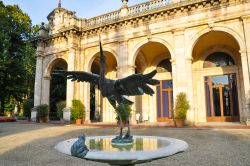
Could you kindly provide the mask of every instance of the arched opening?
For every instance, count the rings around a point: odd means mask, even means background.
[[[97,86],[93,85],[90,85],[90,119],[92,123],[95,122],[101,122],[99,121],[107,122],[111,122],[115,121],[115,117],[113,109],[106,99],[103,99],[103,98]],[[104,51],[104,55],[106,56],[106,78],[115,79],[117,78],[117,73],[116,69],[117,67],[117,63],[114,55],[111,53],[107,51]],[[94,59],[91,66],[91,72],[99,75],[100,71],[100,53],[98,53],[94,55]]]
[[[156,99],[156,104],[152,103],[150,96],[146,95],[140,96],[136,96],[135,101],[135,108],[138,115],[139,113],[142,121],[157,121],[162,122],[171,121],[172,115],[173,97],[173,93],[172,74],[171,57],[170,52],[166,46],[160,43],[156,42],[148,42],[139,48],[138,53],[136,56],[135,63],[136,68],[135,71],[137,73],[147,73],[154,69],[156,69],[158,73],[155,77],[156,79],[160,80],[160,84],[156,88],[156,95],[154,95],[155,101]],[[156,107],[153,112],[152,109],[152,105],[156,105]]]
[[[62,101],[66,101],[66,87],[67,81],[66,77],[58,75],[54,75],[53,72],[56,70],[66,70],[67,72],[67,66],[68,66],[66,61],[62,59],[56,59],[53,64],[52,67],[51,71],[50,90],[50,111],[49,116],[50,120],[60,120],[60,118],[57,113],[57,109],[56,104]]]
[[[239,53],[239,46],[236,40],[229,34],[224,32],[218,31],[214,31],[205,34],[199,38],[193,50],[193,58],[194,60],[193,65],[194,85],[195,95],[197,95],[196,101],[197,105],[197,108],[204,108],[203,114],[199,115],[205,117],[207,122],[220,122],[235,121],[239,121],[240,110],[239,105],[240,86],[242,86],[238,80],[242,76],[241,61]],[[197,117],[198,119],[201,117]]]

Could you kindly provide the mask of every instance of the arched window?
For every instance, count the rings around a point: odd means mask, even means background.
[[[235,65],[235,63],[233,59],[227,54],[223,52],[217,52],[213,53],[207,57],[204,63],[203,67],[206,68],[213,67],[217,67],[230,66]]]
[[[157,72],[161,73],[162,72],[172,72],[172,68],[171,64],[170,59],[165,59],[161,61],[157,66]]]

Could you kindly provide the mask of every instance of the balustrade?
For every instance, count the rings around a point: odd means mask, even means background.
[[[90,26],[92,26],[106,22],[120,18],[119,17],[120,12],[118,9],[117,11],[111,12],[103,15],[88,19],[87,21],[87,25]]]
[[[151,10],[157,8],[163,7],[171,3],[172,3],[173,0],[156,0],[154,1],[150,1],[143,3],[139,4],[129,7],[128,8],[128,15],[132,15],[149,10]],[[115,11],[99,16],[88,19],[87,20],[87,26],[92,26],[100,24],[114,20],[119,19],[120,15],[120,10],[116,10],[118,11]]]
[[[151,1],[143,3],[129,7],[128,11],[129,15],[131,15],[139,13],[147,10],[151,10],[153,9],[162,7],[167,5],[173,2],[171,1],[173,0],[158,0],[154,1]]]

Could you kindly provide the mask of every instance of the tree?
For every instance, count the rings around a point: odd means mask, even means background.
[[[12,97],[18,102],[22,102],[23,98],[28,96],[32,94],[33,88],[29,86],[34,83],[31,81],[34,77],[34,60],[35,62],[34,51],[35,51],[27,41],[31,37],[32,27],[31,21],[28,15],[21,10],[17,5],[4,5],[2,1],[0,1],[0,87],[1,91],[0,96],[0,101],[1,105],[0,114],[3,114],[5,105]]]

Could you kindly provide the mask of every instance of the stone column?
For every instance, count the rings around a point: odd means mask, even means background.
[[[42,91],[41,104],[45,104],[49,105],[50,103],[50,79],[52,78],[48,77],[43,77],[42,82]]]
[[[193,91],[193,84],[192,67],[192,57],[188,57],[187,59],[186,57],[186,66],[185,70],[186,74],[186,81],[187,95],[187,99],[189,103],[190,107],[189,111],[187,113],[187,119],[189,122],[189,123],[193,124],[195,123],[197,119],[195,118],[195,114],[193,106],[194,105],[193,101],[194,103],[193,96],[194,96]]]
[[[83,88],[84,89],[82,93],[84,93],[84,98],[85,114],[85,122],[83,122],[87,124],[91,122],[90,119],[90,84],[85,82],[82,84],[84,85]]]
[[[130,124],[133,125],[137,124],[136,119],[136,107],[135,100],[136,102],[135,97],[136,96],[130,96],[129,98],[133,103],[134,101],[134,103],[131,108],[132,110],[131,115]],[[127,73],[126,71],[127,76],[132,75],[130,74],[135,74],[135,66],[134,66],[130,65],[132,66],[127,66]],[[143,110],[142,111],[143,113]]]
[[[63,117],[64,121],[70,121],[70,109],[72,105],[72,101],[74,98],[74,85],[75,83],[70,80],[67,80],[67,84],[66,97],[66,108],[63,109]],[[76,51],[74,47],[69,47],[68,54],[68,71],[74,71],[75,69],[75,57]]]
[[[34,106],[37,106],[41,104],[42,96],[42,86],[43,72],[43,68],[44,50],[44,43],[41,39],[40,41],[39,39],[36,52],[36,71],[35,80],[34,97]],[[37,113],[35,109],[33,109],[31,113],[31,119],[32,121],[36,121],[36,117]]]
[[[244,48],[246,53],[247,59],[246,57],[248,64],[248,71],[250,71],[250,15],[245,15],[247,16],[243,16],[241,17],[243,29],[243,33],[245,41],[244,42],[246,43],[244,43],[246,47],[247,48]]]
[[[250,84],[249,79],[250,77],[248,69],[247,55],[245,50],[240,50],[242,67],[243,77],[244,89],[243,94],[244,92],[244,98],[241,100],[243,100],[242,105],[243,103],[242,107],[243,111],[240,114],[241,121],[248,121],[248,118],[250,118],[249,106],[250,98]]]
[[[75,71],[76,67],[77,68],[76,64],[77,58],[77,49],[79,41],[79,39],[75,31],[71,31],[66,34],[66,35],[68,43],[68,71]],[[74,99],[75,91],[75,82],[70,81],[72,80],[67,80],[67,84],[66,99],[66,108],[63,109],[63,117],[64,121],[70,121],[70,109],[72,105],[72,100]]]
[[[248,68],[244,67],[243,69],[243,64],[242,65],[243,73],[244,77],[244,82],[245,92],[246,93],[247,88],[246,86],[247,82],[249,82],[250,68],[250,15],[244,15],[246,16],[242,16],[241,18],[243,30],[244,39],[245,39],[244,43],[246,48],[245,47],[245,51],[241,51],[241,59],[242,63],[246,63],[245,64],[246,67]],[[248,89],[246,96],[246,102],[245,109],[246,117],[245,117],[241,120],[245,121],[246,118],[246,122],[250,127],[250,89]],[[246,81],[245,79],[247,79],[247,75],[246,73],[244,74],[244,70],[246,72],[246,68],[248,71],[248,81]],[[249,83],[248,84],[247,86],[249,86]]]
[[[175,101],[175,96],[176,92],[175,91],[177,90],[176,85],[175,81],[176,82],[177,81],[176,66],[176,60],[172,57],[170,61],[171,62],[172,70],[172,75],[173,89],[173,98]]]
[[[174,102],[175,100],[177,95],[182,92],[186,93],[190,106],[192,106],[193,99],[192,80],[192,58],[185,53],[185,38],[184,29],[179,29],[174,32],[174,36],[175,50],[174,60],[172,60],[172,66],[173,84]],[[194,122],[194,113],[192,109],[191,107],[187,114],[187,119],[186,119],[189,124],[193,124]]]

